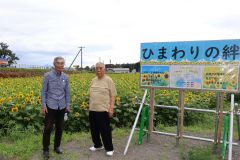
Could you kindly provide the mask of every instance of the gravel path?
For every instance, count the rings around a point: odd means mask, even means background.
[[[113,157],[107,157],[104,150],[92,152],[88,149],[92,144],[90,137],[85,138],[85,137],[80,138],[80,140],[76,141],[72,141],[67,143],[63,145],[64,153],[63,155],[57,155],[51,151],[50,154],[51,157],[50,160],[181,160],[181,155],[180,153],[182,149],[186,153],[194,147],[201,146],[212,145],[212,143],[193,140],[181,140],[180,147],[176,147],[176,139],[173,137],[152,134],[150,142],[146,143],[146,138],[141,146],[137,144],[137,134],[135,134],[129,147],[127,155],[125,157],[123,154],[127,141],[129,135],[118,137],[113,139],[114,147],[115,151]],[[42,151],[38,151],[31,160],[40,160],[42,159],[41,155]],[[237,147],[234,147],[234,155],[233,160],[238,160]]]

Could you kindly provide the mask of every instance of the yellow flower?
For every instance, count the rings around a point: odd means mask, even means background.
[[[118,95],[116,98],[116,104],[119,105],[120,103],[120,97]]]
[[[14,112],[12,113],[18,112],[18,107],[16,106],[17,107],[12,107],[11,111]]]
[[[77,97],[75,96],[77,95],[73,95],[72,100],[73,101],[75,101]]]
[[[88,107],[88,103],[86,103],[85,101],[81,103],[83,104],[80,105],[81,108],[86,109]]]
[[[33,105],[35,101],[34,98],[30,98],[30,101]]]
[[[42,97],[38,96],[37,101],[38,104],[41,104],[41,98]]]
[[[6,99],[2,98],[0,100],[0,104],[3,104],[5,100]]]
[[[75,112],[74,116],[77,118],[81,117],[80,116],[80,113],[79,112]]]
[[[23,97],[23,93],[21,92],[19,92],[18,97],[18,99],[22,99]]]
[[[186,104],[189,103],[189,98],[187,97],[185,97],[185,100],[184,100]]]
[[[10,97],[12,96],[8,97],[7,101],[10,102],[12,102],[12,97]]]
[[[30,102],[30,98],[28,97],[25,98],[25,103],[29,103]]]

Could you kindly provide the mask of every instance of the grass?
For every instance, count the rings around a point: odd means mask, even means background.
[[[182,144],[181,143],[180,149],[181,159],[184,160],[218,160],[217,155],[215,155],[212,151],[212,150],[211,146],[203,146],[190,149],[187,153],[186,151],[186,147]]]
[[[30,155],[36,151],[41,145],[41,137],[38,135],[37,135],[30,133],[12,132],[12,134],[11,135],[7,137],[1,138],[0,142],[0,155],[9,159],[17,159],[21,160],[28,159]]]
[[[27,160],[32,158],[34,153],[40,153],[42,146],[42,136],[40,133],[35,135],[32,131],[26,132],[13,131],[6,137],[0,137],[0,160],[2,155],[4,157],[7,159],[14,160]],[[179,147],[179,150],[182,160],[205,160],[209,159],[214,160],[217,158],[215,154],[212,153],[212,148],[210,142],[208,146],[200,145],[195,145],[197,147],[189,148],[187,144],[187,140],[182,140]],[[65,132],[63,135],[63,139],[62,144],[66,144],[70,142],[77,141],[83,143],[90,143],[91,138],[89,132],[69,133]],[[205,124],[203,125],[189,126],[184,128],[184,130],[193,133],[200,133],[206,134],[213,133],[213,129],[209,125]],[[130,129],[122,128],[117,128],[112,132],[115,138],[119,137],[128,136],[130,132]],[[157,129],[161,131],[170,132],[176,133],[176,127],[170,127],[158,125]],[[63,155],[65,159],[72,160],[77,159],[77,155],[73,153],[67,153]],[[134,134],[132,142],[137,144],[137,139],[138,135]],[[64,158],[60,156],[53,153],[49,153],[58,159]],[[168,159],[167,155],[163,155],[162,159]],[[53,134],[51,140],[51,144],[53,144]],[[237,135],[236,129],[234,135]]]
[[[211,152],[211,148],[200,148],[192,150],[189,152],[189,160],[208,160],[206,159],[213,160],[217,160],[217,156],[215,155]]]
[[[0,138],[0,160],[2,155],[4,157],[7,159],[11,159],[10,160],[14,159],[19,160],[26,160],[30,159],[33,155],[35,153],[40,151],[42,147],[42,136],[39,132],[39,134],[35,134],[30,131],[21,132],[17,131],[13,131],[11,132],[10,132],[9,136]],[[62,143],[65,144],[72,141],[80,141],[86,139],[91,139],[90,134],[86,132],[72,133],[68,133],[64,132],[62,140]],[[120,137],[125,136],[129,133],[129,130],[125,129],[114,129],[113,133],[115,138],[116,137]],[[65,156],[69,159],[76,159],[76,155],[72,154],[67,154],[63,156]],[[52,134],[51,139],[51,144],[53,144],[53,135]],[[53,156],[58,157],[58,154]]]
[[[2,137],[0,140],[0,155],[9,159],[26,160],[30,158],[28,157],[32,157],[33,154],[41,148],[42,148],[42,135],[40,134],[35,134],[30,132],[26,132],[22,133],[23,132],[14,131],[7,137]],[[80,140],[80,138],[89,136],[88,135],[88,134],[83,132],[83,133],[63,134],[63,143],[65,143],[69,142],[73,140]],[[51,144],[53,144],[53,138],[51,138],[52,140]]]

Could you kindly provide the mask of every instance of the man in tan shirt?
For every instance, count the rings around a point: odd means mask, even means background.
[[[106,152],[106,155],[111,156],[113,155],[114,149],[113,151],[112,136],[110,124],[110,118],[112,117],[114,110],[114,103],[116,94],[117,94],[114,82],[112,80],[109,76],[105,75],[105,66],[104,64],[100,62],[96,64],[96,77],[92,79],[92,81],[90,87],[90,91],[89,112],[89,116],[91,132],[92,140],[95,146],[88,148],[92,151],[96,151],[105,148]],[[100,140],[100,136],[101,134],[101,138]],[[103,146],[102,144],[103,141]]]

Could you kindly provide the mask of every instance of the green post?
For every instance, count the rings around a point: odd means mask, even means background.
[[[146,111],[147,109],[146,113],[146,117],[145,121],[146,129],[148,129],[149,125],[149,107],[146,107]],[[144,135],[145,135],[145,134],[144,133]]]
[[[222,155],[222,160],[226,159],[225,158],[227,146],[228,135],[229,129],[229,123],[230,119],[229,115],[225,115],[227,116],[224,116],[224,127],[223,140],[221,153]]]
[[[144,128],[148,127],[148,123],[149,115],[148,111],[149,113],[148,107],[145,106],[142,110],[141,115],[140,128],[139,133],[138,144],[142,144],[143,136],[145,135]]]

